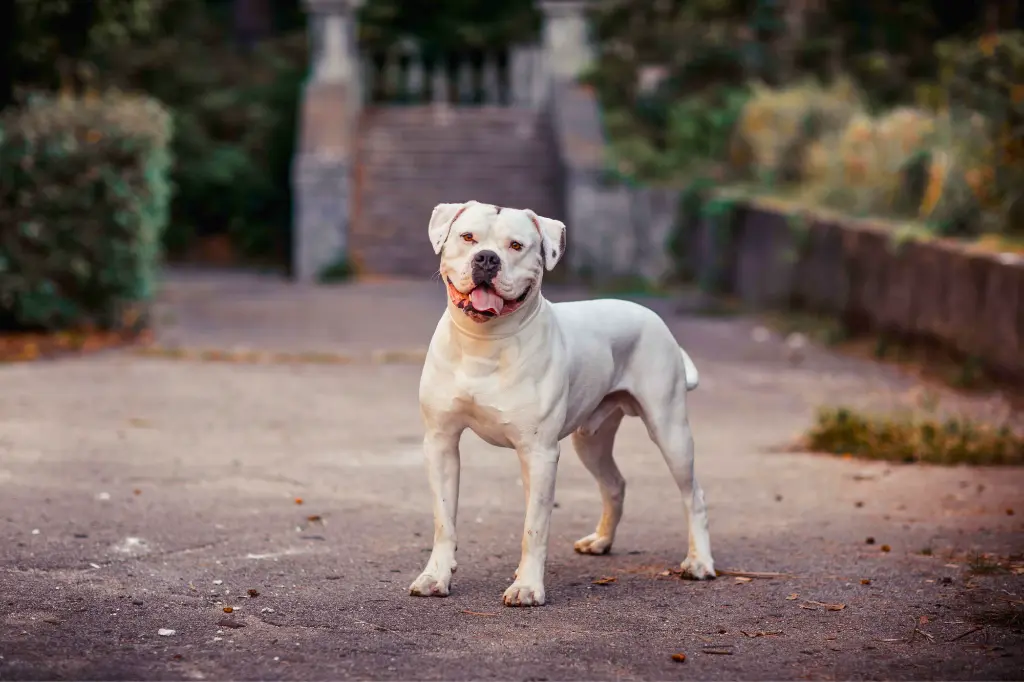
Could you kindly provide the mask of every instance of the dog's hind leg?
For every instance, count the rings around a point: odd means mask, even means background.
[[[656,407],[643,405],[643,418],[652,439],[659,448],[682,494],[688,518],[689,539],[687,556],[681,565],[683,576],[692,579],[711,579],[715,577],[714,562],[711,554],[707,512],[704,494],[694,475],[694,445],[691,429],[686,416],[685,397],[685,386],[679,385],[670,398]]]
[[[615,436],[624,415],[623,410],[617,407],[609,412],[599,424],[592,420],[572,434],[573,446],[582,462],[598,482],[603,505],[601,517],[595,532],[575,542],[575,551],[584,554],[606,554],[610,549],[622,514],[625,488],[625,482],[613,458],[613,447]]]

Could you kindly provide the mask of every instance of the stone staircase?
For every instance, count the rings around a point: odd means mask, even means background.
[[[355,141],[353,189],[348,246],[349,258],[360,274],[428,277],[436,271],[438,261],[427,239],[427,222],[436,203],[471,200],[518,208],[530,208],[542,215],[564,220],[563,194],[560,182],[560,165],[548,119],[537,108],[498,106],[463,107],[420,105],[371,107],[362,111]]]

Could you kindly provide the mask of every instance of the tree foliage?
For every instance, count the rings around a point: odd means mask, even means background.
[[[415,38],[426,53],[442,53],[469,50],[502,49],[511,43],[533,40],[536,36],[541,22],[534,0],[409,0],[367,0],[360,12],[360,42],[364,47],[376,50],[387,48],[403,38]]]

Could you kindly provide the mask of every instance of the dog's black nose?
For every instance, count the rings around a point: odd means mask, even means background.
[[[483,281],[490,281],[497,274],[501,264],[500,258],[494,251],[488,250],[482,250],[474,255],[472,265],[474,279],[480,279]]]

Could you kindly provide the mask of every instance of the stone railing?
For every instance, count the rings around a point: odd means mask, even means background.
[[[442,64],[425,59],[408,43],[381,55],[359,55],[356,49],[356,12],[363,0],[303,0],[309,19],[311,75],[304,89],[299,119],[298,150],[293,165],[293,278],[313,282],[326,267],[345,259],[352,186],[355,132],[362,107],[419,102],[457,106],[490,105],[533,108],[552,118],[557,157],[563,170],[565,211],[570,227],[568,265],[570,272],[602,268],[599,258],[609,247],[587,250],[585,244],[601,244],[629,220],[629,208],[617,191],[600,183],[604,167],[604,139],[597,103],[592,93],[578,85],[575,79],[591,60],[585,16],[586,0],[538,0],[545,19],[540,46],[517,46],[481,56],[449,55]]]
[[[365,104],[448,104],[462,106],[482,105],[527,107],[536,108],[542,105],[548,82],[545,72],[540,46],[522,45],[479,55],[457,54],[426,59],[411,41],[384,52],[363,54],[360,65],[362,99]]]

